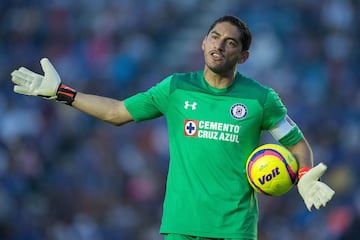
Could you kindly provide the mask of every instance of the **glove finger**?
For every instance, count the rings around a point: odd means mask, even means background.
[[[319,210],[321,206],[325,206],[327,202],[328,201],[324,201],[324,199],[319,195],[315,195],[317,196],[313,196],[313,204],[316,209]]]
[[[333,196],[335,192],[329,187],[325,184],[321,182],[318,182],[316,185],[316,189],[317,191],[312,196],[311,200],[313,203],[316,209],[318,209],[322,206],[326,207],[327,202],[329,202]]]
[[[33,74],[35,73],[30,70],[24,67],[20,67],[19,70],[19,72],[30,75]]]
[[[12,78],[12,82],[18,85],[25,85],[28,81],[26,75],[18,70],[16,70],[11,73]]]
[[[306,177],[308,179],[312,179],[316,180],[320,178],[325,172],[327,168],[326,164],[320,163],[318,165],[314,167],[303,176],[304,177]]]
[[[48,58],[42,58],[40,62],[42,68],[45,74],[52,74],[56,73],[56,70],[49,60]]]
[[[312,211],[312,207],[313,203],[312,200],[308,199],[304,200],[304,201],[307,208],[310,212]]]
[[[315,206],[316,209],[319,209],[319,206],[321,201],[319,196],[319,192],[317,190],[316,192],[317,188],[315,185],[310,191],[306,198],[304,198],[304,201],[306,206],[309,211],[312,211],[312,206]]]
[[[311,206],[313,205],[317,210],[319,210],[321,206],[325,206],[327,202],[328,201],[325,201],[319,194],[317,195],[313,195],[310,199],[308,205]]]
[[[11,73],[12,79],[12,81],[17,84],[23,84],[26,82],[31,82],[35,80],[37,78],[42,77],[42,76],[38,74],[31,71],[24,67],[22,67],[18,69],[20,70],[15,70]]]
[[[319,182],[319,188],[318,195],[321,197],[322,201],[322,202],[326,203],[331,200],[335,193],[335,191],[325,184],[321,182]]]
[[[314,205],[316,209],[320,209],[321,206],[325,207],[328,202],[330,199],[323,197],[317,196],[316,200],[314,200]]]
[[[15,85],[13,89],[14,92],[19,94],[30,95],[31,95],[28,88],[25,86]]]
[[[304,198],[305,204],[308,210],[311,211],[313,205],[318,210],[324,201],[326,203],[328,201],[323,200],[324,195],[325,196],[320,190],[318,184],[316,184],[312,186],[308,193],[306,198]]]
[[[24,74],[24,76],[26,76],[29,80],[33,80],[38,78],[42,78],[43,76],[28,69],[24,67],[21,67],[19,70],[20,72]]]

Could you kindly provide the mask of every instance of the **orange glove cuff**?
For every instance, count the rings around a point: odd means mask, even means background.
[[[57,96],[56,100],[60,102],[62,102],[66,104],[71,106],[73,101],[74,101],[77,91],[69,87],[64,84],[60,84],[56,94]]]
[[[303,167],[299,169],[298,172],[298,179],[299,179],[308,172],[311,168],[312,167]]]

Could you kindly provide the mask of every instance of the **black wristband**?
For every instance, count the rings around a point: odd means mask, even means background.
[[[58,88],[56,95],[57,96],[56,100],[60,102],[64,103],[71,106],[75,98],[77,91],[69,87],[64,84],[61,83]]]

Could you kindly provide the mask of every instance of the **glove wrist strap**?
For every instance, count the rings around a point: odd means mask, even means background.
[[[77,91],[69,87],[64,84],[61,83],[58,88],[57,92],[56,93],[56,100],[60,102],[64,103],[71,106],[75,98]]]
[[[312,168],[308,167],[303,167],[299,169],[298,172],[298,179],[302,179],[300,178],[304,176],[302,175],[304,175]]]

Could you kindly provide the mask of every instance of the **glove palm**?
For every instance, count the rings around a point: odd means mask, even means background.
[[[331,188],[324,183],[317,180],[323,175],[327,168],[322,162],[310,170],[304,175],[300,179],[297,184],[299,193],[303,199],[308,210],[311,211],[313,204],[317,210],[322,206],[326,206],[326,203],[331,200],[331,199],[335,193]]]
[[[61,80],[57,72],[53,66],[47,58],[43,58],[40,62],[42,68],[44,72],[44,76],[31,71],[24,67],[19,68],[18,70],[14,70],[11,74],[12,78],[12,81],[15,85],[13,89],[16,93],[27,95],[47,97],[46,98],[56,99],[56,94],[59,86],[61,82]]]

